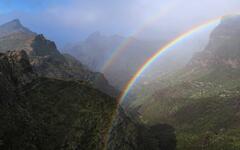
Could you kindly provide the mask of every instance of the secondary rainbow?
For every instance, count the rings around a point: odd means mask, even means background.
[[[168,50],[174,46],[180,43],[188,37],[195,33],[213,25],[217,25],[221,19],[223,17],[217,17],[217,18],[209,20],[208,21],[196,26],[195,26],[186,32],[185,32],[161,48],[150,58],[145,62],[142,66],[135,74],[131,79],[126,85],[118,100],[120,102],[122,102],[125,98],[130,90],[137,80],[151,64],[164,52]]]

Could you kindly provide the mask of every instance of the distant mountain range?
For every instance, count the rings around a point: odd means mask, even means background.
[[[169,74],[160,80],[156,80],[146,85],[142,85],[142,87],[134,92],[139,98],[132,102],[130,108],[133,113],[138,115],[138,119],[146,124],[151,125],[161,123],[166,123],[171,125],[176,129],[177,143],[177,149],[182,150],[190,149],[199,150],[215,150],[219,149],[228,150],[233,150],[240,149],[239,143],[240,141],[239,135],[240,131],[240,111],[239,110],[240,88],[240,16],[226,16],[210,35],[210,39],[205,49],[201,52],[196,53],[184,68],[173,74]]]

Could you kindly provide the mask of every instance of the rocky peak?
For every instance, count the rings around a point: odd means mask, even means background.
[[[0,26],[0,37],[7,36],[11,34],[18,33],[24,33],[30,35],[35,35],[35,33],[34,33],[22,25],[19,19],[15,19],[11,21],[4,24]]]
[[[19,19],[15,19],[5,24],[8,26],[12,26],[19,27],[17,26],[23,27]]]

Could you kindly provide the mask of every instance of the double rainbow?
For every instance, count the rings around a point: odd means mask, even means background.
[[[181,34],[176,38],[161,48],[151,57],[145,62],[126,85],[118,100],[119,103],[123,101],[133,86],[137,80],[145,71],[153,62],[159,58],[162,53],[170,49],[180,43],[187,38],[197,32],[217,24],[221,21],[222,17],[217,17],[217,18],[210,20],[199,25],[195,26],[186,32],[185,32],[182,34]]]

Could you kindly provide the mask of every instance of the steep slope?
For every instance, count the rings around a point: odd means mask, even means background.
[[[240,141],[239,135],[240,131],[240,124],[239,120],[240,114],[239,108],[240,88],[240,70],[239,66],[240,58],[240,27],[240,16],[228,16],[223,18],[221,24],[211,33],[210,40],[204,51],[196,54],[187,66],[176,74],[170,75],[161,80],[141,88],[145,89],[144,93],[140,93],[139,99],[134,102],[132,106],[133,108],[137,107],[140,119],[145,123],[152,125],[152,124],[165,123],[172,125],[176,130],[178,149],[183,150],[187,149],[192,150],[204,149],[209,150],[216,150],[220,149],[227,150],[233,150],[240,149],[239,145]],[[139,100],[141,104],[137,104]]]
[[[104,74],[96,73],[91,71],[85,67],[80,63],[70,63],[74,58],[65,57],[59,52],[54,42],[47,40],[42,34],[38,35],[32,32],[27,28],[22,26],[19,20],[14,20],[1,26],[0,27],[0,52],[5,52],[9,50],[25,50],[30,58],[30,62],[33,67],[34,71],[39,75],[45,77],[56,78],[80,80],[88,81],[97,88],[102,91],[112,96],[116,96],[116,92],[114,88],[110,85],[103,75]]]
[[[116,108],[116,101],[110,97],[91,87],[87,82],[69,81],[46,78],[39,78],[33,71],[28,59],[27,54],[23,51],[12,51],[5,54],[0,54],[0,73],[1,77],[0,88],[0,115],[1,119],[0,124],[0,149],[17,149],[21,150],[30,149],[43,149],[47,150],[58,149],[94,149],[99,150],[105,147],[108,135],[108,130],[110,129],[112,117]]]

